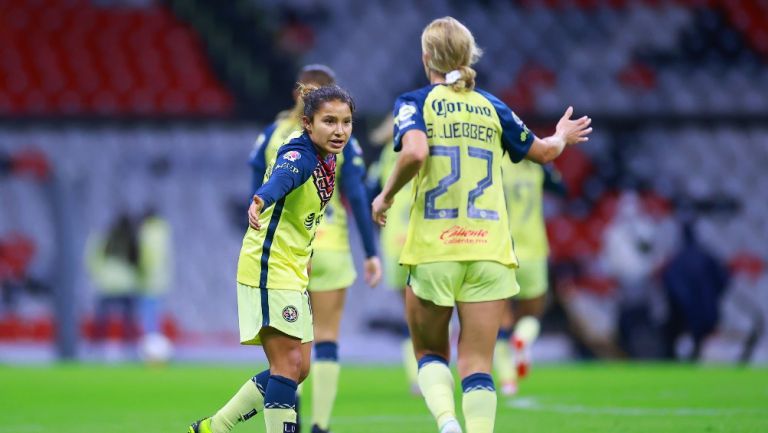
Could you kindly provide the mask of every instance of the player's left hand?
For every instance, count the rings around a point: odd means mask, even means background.
[[[386,213],[392,205],[393,200],[387,200],[382,192],[373,200],[372,207],[372,216],[374,221],[381,226],[385,226],[387,217]]]
[[[364,263],[364,278],[367,284],[371,287],[377,286],[380,281],[382,276],[382,272],[380,259],[376,255],[366,259]]]
[[[260,214],[264,204],[264,201],[258,196],[254,194],[252,202],[248,210],[248,215],[249,225],[256,230],[261,230],[261,225],[259,221]]]

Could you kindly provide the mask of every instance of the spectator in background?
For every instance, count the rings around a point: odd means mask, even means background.
[[[94,324],[94,341],[101,344],[106,336],[110,317],[114,310],[120,310],[122,317],[122,336],[124,341],[134,343],[136,334],[135,319],[137,292],[139,284],[139,252],[136,228],[127,213],[120,213],[105,236],[92,235],[87,244],[87,268],[97,290],[97,297]]]
[[[651,306],[655,288],[654,275],[661,265],[665,256],[659,237],[658,224],[645,211],[640,197],[633,191],[625,191],[618,201],[616,215],[605,231],[603,241],[603,262],[606,266],[608,274],[618,282],[618,318],[619,344],[630,357],[658,357],[662,349],[658,346],[658,325],[654,323]]]
[[[683,222],[682,233],[682,243],[678,252],[674,254],[661,275],[669,308],[669,315],[664,327],[665,356],[669,358],[675,358],[676,342],[681,335],[688,333],[693,339],[693,349],[689,358],[698,360],[704,339],[714,331],[719,319],[719,306],[721,297],[729,281],[728,271],[723,263],[703,245],[698,241],[693,222],[689,219]]]
[[[171,345],[162,332],[163,298],[169,288],[173,271],[172,244],[171,229],[169,223],[157,213],[155,209],[149,208],[142,219],[138,231],[139,267],[141,303],[140,308],[141,327],[143,332],[141,346],[142,355],[145,360],[155,362],[165,361]]]

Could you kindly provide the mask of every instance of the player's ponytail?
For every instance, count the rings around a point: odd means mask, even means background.
[[[277,121],[291,117],[300,121],[304,111],[304,105],[300,89],[302,85],[312,85],[319,87],[335,84],[336,77],[334,71],[328,66],[320,64],[311,64],[303,67],[299,73],[297,79],[297,85],[294,91],[294,98],[296,102],[294,106],[291,110],[287,110],[278,114]]]
[[[475,86],[476,71],[472,68],[468,66],[461,66],[456,69],[446,74],[446,84],[449,84],[455,91],[472,90]]]
[[[473,35],[463,24],[451,17],[445,17],[432,21],[424,30],[421,37],[422,50],[426,58],[426,68],[446,76],[446,84],[450,85],[456,91],[474,90],[476,74],[471,65],[477,62],[482,55],[482,50],[476,45]]]

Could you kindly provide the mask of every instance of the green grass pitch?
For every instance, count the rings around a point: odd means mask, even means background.
[[[589,433],[768,432],[768,369],[656,364],[607,364],[595,363],[537,367],[521,387],[521,393],[514,399],[500,398],[495,432]],[[240,366],[174,365],[161,368],[149,368],[137,365],[105,366],[75,364],[50,367],[18,367],[0,366],[0,433],[183,433],[189,422],[213,412],[249,377],[260,369]],[[344,366],[332,427],[334,433],[429,433],[437,431],[422,399],[409,395],[402,370],[389,366]],[[259,415],[236,427],[234,432],[264,432],[263,417]],[[302,411],[305,420],[309,421],[309,397],[304,397]]]

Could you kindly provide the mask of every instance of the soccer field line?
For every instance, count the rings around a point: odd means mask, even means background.
[[[745,408],[687,408],[683,407],[673,408],[616,407],[601,407],[578,405],[554,404],[545,404],[540,402],[535,398],[516,398],[507,400],[506,406],[514,409],[521,410],[570,414],[633,416],[710,416],[714,417],[726,415],[763,414],[768,413],[766,410]]]
[[[332,423],[336,425],[348,425],[369,424],[373,423],[378,424],[400,424],[404,422],[429,422],[434,419],[427,413],[423,415],[403,415],[397,414],[362,416],[334,416]]]

